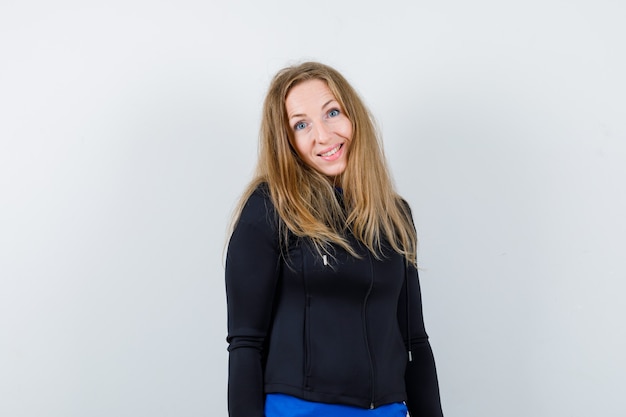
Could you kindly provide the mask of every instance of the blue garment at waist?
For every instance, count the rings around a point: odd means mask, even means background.
[[[331,404],[307,401],[299,398],[288,395],[276,393],[272,393],[266,395],[265,410],[265,417],[317,417],[321,416],[328,417],[406,417],[407,413],[407,406],[403,403],[393,403],[383,405],[374,409],[368,409],[339,404]]]

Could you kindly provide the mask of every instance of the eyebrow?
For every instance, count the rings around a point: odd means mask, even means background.
[[[334,98],[332,99],[331,99],[322,105],[324,106],[320,107],[323,109],[327,107],[328,105],[337,100]],[[289,119],[290,120],[294,118],[297,118],[307,116],[304,114],[302,114],[298,113],[300,114],[295,114],[290,116]]]

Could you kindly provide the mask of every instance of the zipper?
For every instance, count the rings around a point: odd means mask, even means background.
[[[370,409],[374,409],[374,397],[375,393],[374,386],[375,388],[374,379],[374,370],[372,357],[369,345],[368,333],[367,328],[367,302],[373,288],[374,282],[374,275],[371,254],[367,250],[367,254],[370,265],[370,284],[366,294],[364,298],[362,314],[364,336],[365,338],[365,344],[369,362],[370,377],[371,389],[371,396]]]

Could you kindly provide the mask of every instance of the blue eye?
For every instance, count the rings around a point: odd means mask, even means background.
[[[294,130],[301,130],[307,127],[305,122],[299,122],[294,125]]]
[[[329,117],[335,117],[339,115],[340,113],[341,112],[337,109],[332,109],[334,110],[331,110],[328,114]]]

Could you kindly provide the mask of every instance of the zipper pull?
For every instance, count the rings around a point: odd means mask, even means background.
[[[374,403],[372,403],[374,402],[370,403],[370,408],[372,411],[375,407],[374,408]]]
[[[327,258],[327,256],[325,253],[323,256],[322,254],[323,264],[325,266],[329,265]]]
[[[412,360],[412,352],[410,349],[408,352],[408,358],[409,362],[412,362],[413,358]]]

